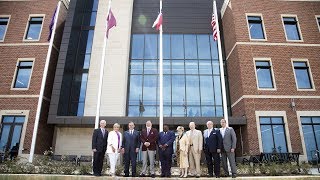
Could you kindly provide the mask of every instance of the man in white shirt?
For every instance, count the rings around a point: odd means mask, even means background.
[[[235,132],[233,128],[231,127],[227,127],[226,125],[226,121],[225,119],[221,119],[220,123],[222,127],[220,128],[220,132],[222,136],[223,141],[222,152],[222,165],[226,176],[229,176],[228,166],[227,164],[227,160],[228,158],[231,167],[232,177],[233,178],[237,177],[236,176],[237,168],[236,170],[235,154],[236,142],[237,140]]]

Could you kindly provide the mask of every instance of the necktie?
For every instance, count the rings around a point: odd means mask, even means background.
[[[208,135],[208,139],[211,133],[211,129],[210,128]]]
[[[133,130],[130,130],[130,134],[133,135]]]
[[[149,136],[150,130],[148,127],[147,132],[148,137]]]
[[[105,129],[100,129],[102,130],[103,138],[105,135]]]
[[[116,133],[118,137],[118,150],[120,147],[120,136],[119,132],[116,132]]]

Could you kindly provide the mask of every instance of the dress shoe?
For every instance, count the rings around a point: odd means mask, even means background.
[[[167,177],[163,174],[161,174],[161,177]]]
[[[135,173],[134,175],[133,173],[132,177],[136,177]]]
[[[151,174],[151,177],[154,178],[155,178],[155,174]]]
[[[196,175],[196,178],[200,178],[200,175]]]
[[[122,177],[130,177],[128,176],[130,175],[126,174]]]
[[[216,178],[220,178],[220,176],[216,176]]]
[[[232,174],[232,178],[236,178],[236,174]]]
[[[145,174],[141,174],[140,177],[146,177]]]

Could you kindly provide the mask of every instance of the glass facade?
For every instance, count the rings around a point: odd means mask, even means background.
[[[304,138],[307,156],[309,161],[315,160],[315,156],[316,150],[319,150],[320,146],[320,117],[301,117],[301,121]]]
[[[88,75],[90,63],[92,46],[96,17],[98,6],[98,0],[79,0],[77,2],[70,40],[65,66],[62,84],[58,109],[58,115],[69,116],[83,116],[87,84]]]
[[[220,75],[218,56],[217,44],[213,41],[212,36],[205,34],[163,34],[163,79],[164,117],[223,117]],[[152,117],[159,116],[159,87],[158,68],[159,70],[158,34],[132,34],[130,65],[129,70],[128,106],[127,108],[128,116],[133,117],[139,116]]]
[[[263,28],[263,24],[262,20],[260,16],[248,16],[248,21],[250,33],[251,39],[265,39],[264,31]]]
[[[284,126],[283,118],[281,117],[260,117],[260,125],[262,142],[263,148],[263,152],[267,153],[278,152],[288,152],[287,147],[285,131]]]
[[[285,27],[286,35],[288,40],[301,40],[301,38],[299,30],[298,23],[295,17],[283,17],[283,22]]]
[[[28,27],[25,39],[28,40],[38,40],[40,37],[41,28],[42,28],[43,17],[31,17],[29,21]]]

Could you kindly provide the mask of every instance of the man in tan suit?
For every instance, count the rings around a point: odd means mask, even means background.
[[[189,158],[190,174],[193,175],[195,174],[197,178],[199,178],[201,174],[200,166],[201,152],[203,148],[203,138],[202,134],[200,130],[195,129],[195,124],[194,122],[190,122],[189,125],[190,130],[186,132],[186,134],[189,140],[189,143],[190,147],[188,152]],[[192,172],[192,171],[196,170],[196,173]]]

